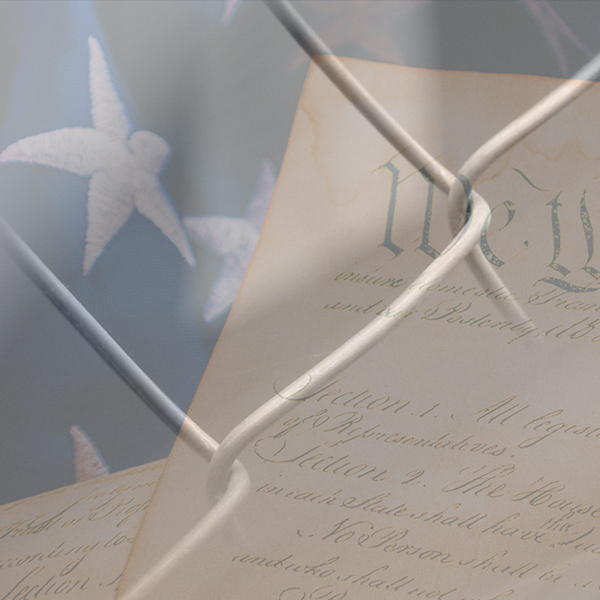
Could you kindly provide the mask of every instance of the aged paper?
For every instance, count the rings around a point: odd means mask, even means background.
[[[5,600],[31,600],[50,597],[83,598],[94,600],[112,600],[119,585],[120,578],[144,511],[147,507],[165,461],[161,460],[138,467],[9,504],[0,507],[0,599]]]
[[[290,600],[360,600],[428,598],[451,600],[597,599],[600,594],[600,504],[596,474],[600,466],[599,354],[600,334],[600,257],[595,255],[594,236],[600,227],[600,90],[595,87],[492,166],[475,186],[493,209],[493,219],[480,238],[484,254],[528,313],[528,320],[511,320],[499,309],[512,301],[506,288],[485,289],[464,264],[444,280],[418,281],[431,292],[425,303],[405,315],[399,328],[366,356],[258,438],[239,456],[251,475],[252,491],[230,527],[176,569],[148,598],[240,598]],[[218,439],[222,439],[241,419],[389,307],[449,241],[445,197],[432,187],[426,168],[417,171],[380,136],[313,65],[302,96],[281,175],[253,262],[189,414]],[[517,76],[425,71],[351,60],[346,64],[407,129],[453,172],[483,142],[560,83],[556,80]],[[179,441],[171,456],[139,534],[122,584],[125,591],[206,512],[206,465]]]

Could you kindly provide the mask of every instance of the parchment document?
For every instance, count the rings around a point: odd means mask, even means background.
[[[112,600],[118,587],[121,575],[144,511],[148,504],[165,461],[156,462],[5,505],[0,506],[0,599],[5,600],[33,600],[47,598],[64,598],[99,600]]]
[[[252,491],[229,527],[191,558],[180,562],[176,573],[152,592],[148,598],[327,600],[437,599],[458,600],[600,599],[600,261],[593,239],[600,226],[600,91],[595,87],[492,166],[475,186],[493,209],[493,218],[480,236],[483,253],[528,314],[528,320],[512,320],[501,310],[512,301],[507,288],[485,289],[464,263],[444,280],[424,281],[417,276],[450,242],[445,197],[433,187],[426,165],[416,170],[382,138],[313,65],[301,99],[282,171],[253,262],[192,406],[190,416],[221,440],[240,420],[355,333],[413,284],[432,292],[425,303],[405,314],[401,326],[366,356],[259,437],[239,456],[251,475]],[[560,83],[556,80],[519,76],[427,71],[348,60],[354,74],[430,152],[454,172],[476,148]],[[141,528],[122,584],[125,590],[206,513],[206,464],[178,441]]]

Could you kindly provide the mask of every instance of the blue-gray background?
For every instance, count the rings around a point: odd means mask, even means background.
[[[229,22],[223,22],[225,0],[183,1],[0,1],[0,150],[26,136],[65,127],[90,126],[87,37],[95,34],[103,47],[115,84],[135,130],[147,129],[166,139],[173,153],[160,179],[180,217],[218,215],[241,217],[253,191],[263,159],[268,158],[279,170],[308,65],[295,43],[259,0],[243,0]],[[3,215],[125,349],[180,407],[187,410],[226,317],[206,325],[200,311],[219,272],[221,258],[195,246],[197,265],[193,270],[154,225],[136,212],[109,244],[88,277],[81,276],[85,236],[87,179],[39,165],[0,165],[0,206]],[[167,456],[175,436],[131,393],[6,256],[0,253],[0,504],[74,483],[73,449],[68,429],[76,423],[89,434],[113,472]],[[348,0],[337,2],[305,0],[294,4],[338,54],[417,67],[541,75],[559,77],[574,73],[600,46],[600,3],[595,1],[495,0],[436,1]]]

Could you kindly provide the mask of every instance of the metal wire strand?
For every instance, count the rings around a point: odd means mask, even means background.
[[[450,194],[451,184],[455,179],[455,175],[424,149],[357,80],[291,5],[287,0],[263,0],[268,8],[323,72],[374,127],[417,169],[426,168],[437,188],[446,194]],[[506,289],[510,296],[510,291],[485,257],[479,245],[472,248],[472,255],[468,263],[476,279],[485,287],[492,289]],[[504,315],[522,322],[530,320],[518,302],[513,297],[511,302],[497,302],[497,307]],[[465,222],[464,213],[460,229]]]
[[[487,141],[474,153],[468,158],[460,169],[461,177],[468,181],[470,186],[474,186],[476,181],[487,168],[502,155],[587,90],[600,76],[600,53],[592,59],[570,79],[566,81]],[[457,233],[462,227],[464,223],[464,216],[468,203],[464,187],[459,180],[454,180],[450,189],[448,215],[451,229],[453,234]]]
[[[0,243],[14,261],[56,307],[110,367],[174,433],[181,433],[186,440],[208,461],[218,446],[217,442],[194,423],[184,413],[148,376],[117,343],[89,312],[8,224],[4,219],[0,216]]]
[[[110,367],[160,419],[206,460],[210,460],[218,448],[218,443],[182,411],[151,379],[119,345],[11,227],[4,219],[0,216],[0,244],[14,261],[56,307]]]
[[[425,286],[418,284],[433,280],[440,280],[468,255],[479,241],[480,231],[490,214],[489,206],[480,197],[473,197],[473,209],[468,221],[460,232],[444,250],[420,275],[417,279],[388,309],[328,356],[282,391],[274,396],[245,419],[226,436],[211,461],[207,481],[209,501],[216,502],[226,488],[230,469],[237,456],[255,437],[301,402],[313,396],[334,377],[366,353],[399,325],[404,315],[420,303],[428,294]]]
[[[204,431],[173,402],[128,355],[9,225],[4,219],[0,216],[0,243],[9,255],[103,359],[144,402],[166,424],[207,461],[213,456],[218,447],[217,442]],[[128,599],[138,598],[160,579],[172,570],[180,559],[216,532],[221,524],[228,521],[249,490],[249,478],[246,469],[236,460],[225,494],[221,499],[188,535],[154,566],[146,577],[135,584],[126,595]]]

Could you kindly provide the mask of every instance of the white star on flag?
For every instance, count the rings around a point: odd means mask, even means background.
[[[76,482],[78,483],[109,474],[110,470],[93,443],[87,434],[78,425],[74,425],[69,429],[73,440],[75,455]]]
[[[41,164],[68,171],[90,179],[88,195],[88,222],[82,274],[87,274],[108,243],[136,209],[154,223],[174,244],[192,267],[195,263],[187,238],[178,217],[162,189],[158,177],[170,154],[170,148],[163,139],[148,131],[131,132],[132,128],[114,87],[100,45],[94,37],[88,39],[90,55],[90,83],[92,128],[86,127],[65,128],[25,138],[11,145],[0,154],[0,163],[16,162]]]
[[[224,256],[222,267],[202,311],[203,317],[207,323],[212,321],[225,312],[231,307],[257,244],[261,228],[275,184],[274,168],[269,160],[263,160],[260,173],[254,193],[247,207],[243,218],[215,216],[203,217],[187,217],[183,219],[184,226],[191,240],[199,244],[213,253]]]

